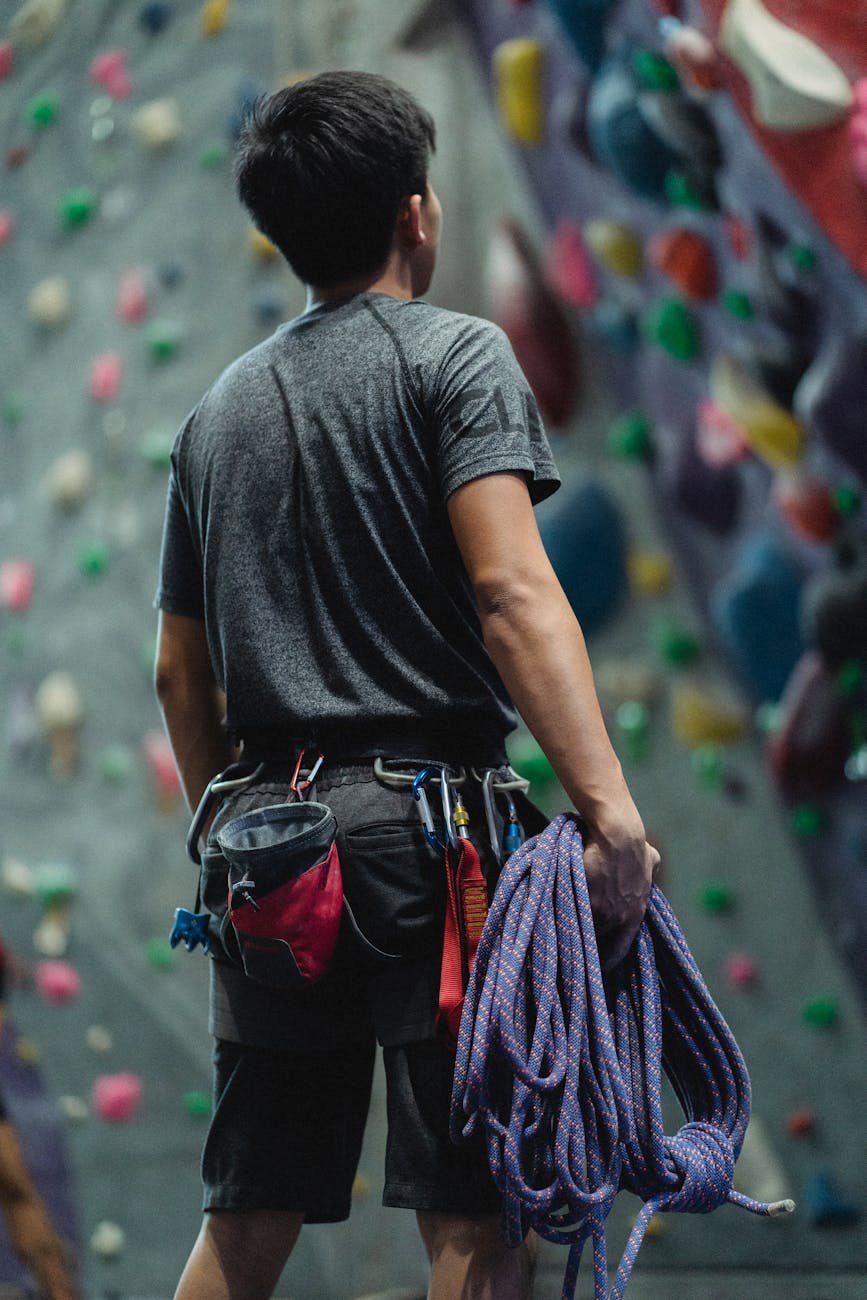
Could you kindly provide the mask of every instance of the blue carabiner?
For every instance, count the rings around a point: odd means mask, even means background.
[[[412,783],[412,794],[419,807],[419,813],[426,841],[433,849],[438,850],[444,847],[440,842],[436,834],[433,818],[424,785],[431,775],[429,769],[424,769],[417,774]]]

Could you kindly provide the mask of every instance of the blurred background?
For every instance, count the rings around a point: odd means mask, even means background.
[[[287,78],[338,66],[380,71],[406,85],[436,117],[439,140],[431,174],[446,216],[432,302],[495,319],[507,330],[545,414],[565,486],[539,513],[547,547],[586,633],[611,733],[663,862],[663,887],[751,1069],[755,1108],[735,1184],[763,1200],[793,1195],[799,1212],[784,1222],[755,1219],[729,1206],[709,1217],[663,1219],[643,1248],[629,1293],[638,1297],[867,1296],[864,1003],[867,992],[867,559],[863,498],[867,476],[867,7],[838,0],[611,0],[285,0],[243,4],[217,0],[34,0],[0,5],[0,285],[0,932],[10,954],[9,1024],[0,1044],[0,1084],[32,1170],[62,1232],[76,1246],[86,1296],[169,1298],[199,1224],[199,1149],[210,1104],[205,958],[167,945],[175,906],[193,906],[195,877],[182,849],[187,822],[152,692],[155,581],[169,451],[176,428],[222,367],[304,306],[302,288],[249,224],[233,193],[230,152],[247,104]],[[381,1210],[384,1103],[379,1077],[350,1223],[304,1230],[280,1290],[292,1299],[423,1296],[427,1272],[411,1214]],[[531,737],[516,733],[510,755],[552,816],[565,799]],[[27,1295],[27,1280],[0,1227],[0,1297]],[[544,1246],[536,1296],[559,1296],[564,1255]],[[609,1255],[616,1260],[639,1204],[622,1195],[611,1218]]]

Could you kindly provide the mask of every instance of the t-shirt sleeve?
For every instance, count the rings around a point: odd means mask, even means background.
[[[166,507],[162,538],[158,584],[154,605],[165,612],[199,618],[204,618],[203,578],[200,557],[194,542],[175,467],[173,463],[168,485]]]
[[[444,498],[469,481],[501,471],[525,471],[533,504],[551,495],[561,483],[535,399],[504,332],[494,324],[479,319],[466,328],[448,350],[439,368],[434,389],[434,413],[438,442],[438,468],[440,488]]]

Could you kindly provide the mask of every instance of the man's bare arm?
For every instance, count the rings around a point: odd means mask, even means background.
[[[455,491],[448,500],[449,519],[477,598],[485,645],[521,716],[543,749],[574,807],[583,814],[590,832],[584,858],[596,927],[607,934],[609,961],[619,960],[631,944],[644,913],[658,854],[646,841],[644,825],[632,799],[602,718],[583,634],[543,548],[524,475],[501,472],[472,481]]]
[[[222,723],[221,696],[213,675],[204,624],[198,619],[162,612],[160,616],[155,674],[155,688],[188,805],[195,809],[209,781],[238,756],[228,741]]]

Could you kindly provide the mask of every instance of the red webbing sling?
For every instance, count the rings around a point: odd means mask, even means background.
[[[466,990],[488,909],[487,883],[482,872],[478,852],[468,838],[463,838],[446,843],[445,864],[447,895],[437,1021],[438,1027],[453,1048],[456,1044]]]

